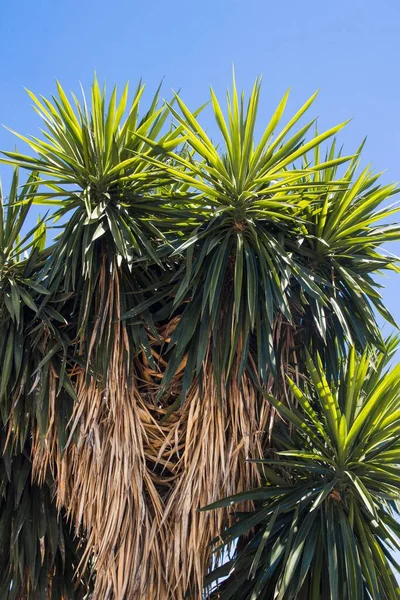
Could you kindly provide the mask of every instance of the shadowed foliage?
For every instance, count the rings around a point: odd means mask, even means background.
[[[73,527],[65,518],[65,510],[59,515],[54,498],[54,474],[45,468],[42,486],[33,482],[31,453],[32,437],[36,431],[45,433],[49,426],[49,402],[53,399],[50,390],[50,373],[58,370],[58,411],[53,411],[54,425],[59,432],[61,446],[66,443],[65,428],[71,413],[74,394],[65,369],[67,340],[56,324],[64,322],[63,317],[53,308],[57,295],[46,305],[48,292],[40,281],[39,273],[53,250],[45,248],[45,226],[42,219],[30,230],[26,231],[26,222],[34,193],[38,187],[36,174],[32,174],[26,185],[20,187],[18,174],[15,170],[9,195],[6,200],[0,192],[0,332],[1,340],[0,421],[1,425],[0,442],[0,597],[8,599],[63,598],[83,598],[89,589],[88,577],[83,570],[78,580],[75,575],[82,553],[83,540],[75,539]]]

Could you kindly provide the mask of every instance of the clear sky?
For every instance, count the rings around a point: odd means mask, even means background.
[[[0,27],[0,122],[25,134],[36,134],[40,123],[23,88],[27,87],[38,94],[49,95],[54,92],[56,77],[66,89],[79,93],[79,82],[89,86],[95,69],[100,80],[121,85],[129,79],[134,85],[142,76],[152,91],[163,77],[166,98],[170,89],[180,89],[187,104],[194,109],[207,99],[210,83],[220,95],[230,83],[231,68],[234,63],[239,85],[249,90],[256,76],[262,74],[264,78],[262,113],[266,119],[289,86],[292,91],[289,111],[296,108],[317,89],[322,90],[313,110],[319,117],[319,129],[334,125],[348,118],[354,119],[340,135],[350,154],[364,136],[369,136],[363,157],[377,170],[386,170],[382,181],[400,180],[400,82],[399,78],[400,46],[398,35],[400,24],[400,0],[336,0],[330,3],[319,0],[282,0],[273,2],[269,0],[168,0],[137,1],[130,0],[3,0],[1,4]],[[400,277],[393,276],[386,280],[385,302],[400,322]],[[16,138],[0,127],[0,149],[12,149]],[[10,172],[7,167],[0,166],[0,174],[6,188]],[[391,250],[400,255],[400,244],[392,244]]]
[[[338,0],[334,2],[289,0],[272,2],[268,0],[168,0],[137,1],[131,0],[2,0],[0,21],[0,122],[25,134],[37,134],[40,123],[23,88],[27,87],[38,94],[49,95],[55,91],[55,79],[59,79],[65,89],[79,92],[79,82],[89,85],[95,72],[110,88],[115,82],[121,86],[128,80],[135,84],[141,76],[152,91],[164,76],[164,94],[168,98],[170,89],[180,89],[186,103],[193,109],[207,99],[209,84],[221,95],[230,82],[231,68],[234,63],[239,86],[249,91],[255,77],[262,74],[264,82],[261,115],[267,118],[288,87],[292,90],[289,111],[296,108],[317,89],[322,90],[312,113],[319,116],[319,128],[330,127],[348,118],[354,118],[340,136],[350,154],[364,136],[369,136],[363,157],[378,171],[385,170],[383,181],[400,180],[400,81],[398,76],[400,57],[400,4],[398,0]],[[383,299],[400,322],[400,276],[385,280],[387,287]],[[0,149],[12,149],[17,141],[8,131],[0,127]],[[0,174],[6,188],[10,172],[7,167],[0,166]],[[400,245],[392,244],[391,250],[400,255]]]
[[[363,154],[376,170],[386,170],[383,181],[400,180],[400,40],[400,0],[303,0],[204,0],[196,2],[190,0],[2,0],[0,18],[0,122],[25,134],[37,134],[39,122],[24,91],[24,86],[39,94],[48,95],[54,92],[56,78],[68,90],[79,91],[79,82],[89,86],[95,69],[100,80],[121,85],[129,79],[134,85],[141,76],[152,90],[165,76],[164,91],[181,88],[184,100],[193,109],[206,100],[210,83],[220,95],[230,83],[231,67],[234,62],[238,84],[248,90],[259,73],[264,76],[262,113],[266,118],[288,87],[292,90],[290,108],[296,108],[317,89],[322,89],[314,110],[320,117],[319,128],[332,126],[348,118],[354,119],[340,135],[350,154],[366,134],[369,139]],[[400,323],[400,275],[386,280],[384,301]],[[13,135],[0,128],[0,149],[11,149],[15,143]],[[8,168],[0,165],[0,175],[5,184],[9,179]],[[400,255],[400,244],[392,244],[391,250]]]
[[[115,82],[121,86],[128,80],[135,85],[141,76],[152,91],[164,76],[164,93],[167,98],[171,89],[180,89],[186,103],[193,109],[208,99],[208,88],[211,84],[220,95],[230,83],[231,68],[234,63],[239,86],[249,91],[256,76],[262,74],[264,79],[261,115],[267,118],[287,88],[292,88],[288,111],[296,109],[318,88],[321,92],[313,110],[319,117],[320,130],[350,118],[354,120],[339,134],[350,154],[365,136],[369,137],[363,156],[378,171],[385,170],[383,181],[400,181],[400,81],[398,75],[400,59],[400,0],[336,0],[330,3],[319,0],[205,0],[197,2],[190,0],[112,0],[3,0],[1,4],[0,27],[0,122],[24,134],[37,134],[40,123],[23,88],[27,87],[38,94],[49,95],[55,91],[55,79],[59,79],[65,89],[79,92],[79,82],[88,87],[96,70],[99,79],[111,87]],[[391,276],[385,283],[384,299],[396,318],[400,322],[400,277]],[[12,149],[17,141],[8,131],[0,127],[0,149]],[[6,189],[10,172],[7,167],[0,166],[0,175]],[[400,255],[400,244],[391,244],[391,250]]]

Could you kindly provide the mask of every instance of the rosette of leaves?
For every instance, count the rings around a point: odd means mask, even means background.
[[[210,356],[218,383],[227,382],[234,369],[240,376],[247,367],[264,385],[272,374],[276,382],[284,385],[283,372],[300,370],[304,356],[301,349],[313,339],[313,345],[333,367],[347,342],[362,348],[368,341],[383,345],[371,306],[375,306],[390,320],[390,316],[380,301],[374,276],[380,269],[395,268],[395,259],[380,251],[381,244],[399,238],[399,226],[379,223],[398,209],[378,207],[397,190],[394,185],[379,186],[376,177],[368,169],[356,175],[361,147],[354,157],[337,154],[334,142],[323,155],[322,144],[337,133],[344,123],[321,133],[312,130],[315,119],[301,124],[316,96],[312,96],[285,125],[281,125],[288,95],[284,97],[257,142],[256,137],[260,82],[256,82],[247,104],[243,95],[239,96],[234,81],[232,95],[228,95],[226,118],[212,89],[211,102],[215,120],[221,135],[221,143],[216,145],[202,127],[197,116],[176,95],[176,106],[168,106],[192,151],[190,160],[165,148],[173,163],[148,157],[155,166],[177,181],[187,184],[203,203],[200,225],[189,235],[177,239],[175,255],[184,257],[187,272],[176,283],[172,308],[182,316],[169,344],[170,358],[164,384],[168,385],[184,356],[187,360],[183,398],[194,374],[200,375],[209,347],[212,351]],[[240,367],[232,369],[237,360]]]
[[[388,341],[385,353],[369,350],[360,355],[352,348],[340,371],[339,384],[328,383],[321,361],[307,360],[308,382],[303,391],[289,378],[288,383],[299,405],[290,409],[271,395],[267,397],[283,421],[274,429],[273,440],[274,457],[259,460],[268,481],[263,487],[221,500],[208,508],[215,508],[252,500],[255,504],[254,512],[238,515],[234,525],[222,533],[223,543],[229,543],[249,532],[248,542],[241,542],[230,561],[211,574],[208,583],[218,580],[211,598],[243,600],[278,598],[284,600],[319,600],[323,598],[350,600],[393,600],[399,596],[399,588],[395,574],[399,569],[394,552],[399,551],[400,425],[400,364],[390,369],[387,363],[398,346],[395,338]]]
[[[164,105],[159,106],[159,89],[143,114],[139,114],[144,85],[139,84],[130,103],[127,84],[118,101],[116,87],[108,99],[95,78],[92,88],[90,109],[84,95],[81,102],[74,95],[71,103],[61,86],[57,84],[58,95],[49,100],[28,92],[44,124],[43,138],[18,135],[36,155],[30,156],[15,152],[6,152],[3,161],[37,173],[40,187],[31,193],[33,203],[51,206],[53,220],[62,224],[55,251],[50,254],[44,272],[47,288],[62,294],[73,292],[73,299],[63,310],[73,315],[75,331],[70,335],[79,341],[78,354],[85,354],[89,366],[92,326],[104,314],[105,292],[119,281],[121,305],[111,317],[109,326],[100,328],[111,345],[118,312],[129,309],[143,299],[140,291],[154,288],[149,265],[160,264],[167,242],[166,235],[177,222],[182,227],[196,221],[196,208],[177,186],[169,186],[170,178],[143,158],[147,153],[162,157],[167,149],[173,149],[184,141],[180,128],[165,128],[168,111]],[[96,342],[98,370],[103,372],[110,346],[100,338]],[[137,349],[143,341],[143,332],[137,335],[134,328],[130,339]],[[106,272],[106,280],[102,279],[101,271]],[[153,144],[143,142],[143,135]]]

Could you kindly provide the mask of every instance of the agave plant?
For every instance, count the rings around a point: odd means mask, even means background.
[[[283,419],[273,433],[273,457],[259,460],[269,481],[264,486],[223,500],[207,508],[215,508],[251,500],[255,502],[255,511],[238,515],[234,525],[222,534],[223,543],[228,544],[254,527],[256,532],[249,542],[237,549],[234,558],[210,576],[210,580],[228,574],[211,596],[222,600],[268,598],[318,600],[325,598],[391,600],[399,597],[399,587],[395,574],[400,569],[393,553],[399,551],[400,425],[400,364],[388,370],[388,360],[398,346],[397,339],[390,339],[385,354],[370,349],[358,357],[353,346],[341,371],[338,386],[328,384],[321,361],[307,360],[308,384],[303,391],[288,377],[288,382],[299,406],[290,410],[273,396],[268,397]],[[289,435],[288,425],[294,433]]]

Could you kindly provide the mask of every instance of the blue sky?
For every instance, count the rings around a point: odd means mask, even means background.
[[[3,1],[0,23],[0,122],[24,134],[37,134],[40,121],[32,109],[24,87],[44,96],[54,93],[57,78],[66,90],[79,92],[79,82],[88,87],[95,71],[101,81],[122,86],[128,80],[134,85],[141,76],[152,91],[164,76],[164,94],[168,98],[171,89],[180,89],[185,102],[193,109],[207,100],[209,85],[222,95],[230,82],[232,64],[234,64],[239,85],[249,91],[256,76],[262,74],[264,82],[260,116],[267,119],[287,88],[292,88],[288,112],[297,108],[317,89],[322,90],[312,111],[319,116],[320,130],[350,118],[354,119],[339,136],[350,154],[365,136],[369,137],[363,156],[378,171],[385,170],[382,181],[400,181],[400,82],[397,76],[400,57],[398,34],[400,22],[400,5],[397,0],[387,0],[381,3],[371,0],[338,0],[334,2],[286,0],[281,2],[266,0],[178,0],[143,2],[132,0],[72,0],[55,2],[50,0]],[[399,277],[385,278],[384,300],[400,322]],[[0,150],[13,148],[17,140],[7,131],[0,127]],[[0,164],[0,176],[6,189],[10,170]],[[390,250],[400,255],[400,244],[392,244]]]
[[[193,109],[206,100],[210,83],[220,95],[230,83],[232,63],[235,67],[239,85],[249,90],[256,76],[263,73],[264,80],[261,113],[266,119],[289,86],[292,90],[289,111],[296,108],[318,88],[321,92],[313,110],[319,117],[319,128],[328,127],[349,118],[354,119],[340,135],[350,154],[364,136],[369,136],[363,157],[378,171],[386,170],[382,181],[400,180],[400,116],[399,105],[400,83],[397,75],[400,56],[398,33],[400,22],[400,6],[397,0],[378,2],[371,0],[338,0],[334,2],[286,0],[281,2],[266,0],[179,0],[140,2],[133,0],[72,0],[55,2],[50,0],[3,0],[0,24],[0,122],[25,134],[37,134],[39,123],[23,87],[45,96],[54,93],[56,77],[67,90],[79,91],[79,82],[89,86],[95,69],[99,78],[111,85],[129,80],[134,84],[142,76],[152,90],[164,76],[164,92],[167,97],[170,89],[181,89],[184,99]],[[383,299],[400,322],[399,279],[393,276],[385,281],[387,287]],[[12,149],[16,138],[0,127],[0,149]],[[9,169],[0,165],[0,174],[5,187],[9,178]],[[400,245],[392,244],[391,250],[400,255]]]
[[[350,154],[366,134],[369,138],[363,156],[377,171],[386,170],[382,181],[400,180],[400,81],[398,76],[400,57],[398,34],[400,23],[400,0],[336,0],[330,3],[319,0],[212,0],[154,0],[150,1],[120,0],[3,0],[0,21],[0,122],[25,134],[37,134],[39,123],[23,87],[46,96],[54,92],[56,77],[67,90],[79,91],[79,81],[88,86],[96,69],[100,81],[105,79],[109,86],[130,80],[134,85],[141,76],[152,90],[164,76],[164,91],[181,88],[183,99],[193,109],[206,100],[210,84],[221,94],[229,84],[233,62],[239,84],[248,91],[258,74],[264,75],[262,114],[266,119],[289,86],[292,91],[289,110],[296,108],[317,89],[322,89],[313,111],[320,116],[319,128],[329,127],[349,118],[354,118],[340,136]],[[396,319],[400,322],[400,276],[391,276],[386,282],[384,300]],[[13,135],[0,128],[0,149],[12,149],[15,143]],[[0,174],[5,185],[9,180],[9,168],[0,165]],[[391,250],[400,255],[400,244],[392,244]]]
[[[350,118],[354,119],[339,136],[350,154],[365,136],[369,137],[363,156],[378,171],[385,170],[382,181],[400,180],[400,115],[399,106],[400,84],[397,76],[400,53],[398,30],[400,23],[400,6],[397,0],[386,0],[382,3],[370,0],[337,0],[331,3],[314,0],[275,2],[267,0],[205,0],[198,2],[183,0],[140,2],[133,0],[72,0],[57,2],[46,0],[21,0],[17,2],[3,2],[0,26],[0,122],[24,134],[37,134],[40,123],[23,88],[46,96],[54,92],[57,78],[66,90],[79,91],[79,82],[88,87],[95,71],[101,81],[122,86],[128,79],[134,85],[141,76],[152,91],[164,76],[164,95],[169,98],[170,89],[180,89],[185,102],[193,109],[207,100],[210,84],[222,95],[230,82],[233,63],[239,85],[249,91],[256,76],[262,74],[264,82],[260,116],[267,119],[287,88],[292,88],[288,112],[297,108],[318,88],[321,92],[312,112],[319,117],[320,130]],[[400,322],[399,277],[392,276],[385,280],[384,300]],[[0,127],[0,149],[12,149],[17,141],[6,129]],[[10,173],[8,167],[0,166],[0,176],[6,189]],[[393,244],[389,249],[400,255],[400,244]],[[207,113],[203,118],[207,127]]]
[[[210,83],[220,95],[230,83],[231,68],[234,63],[239,85],[249,90],[256,76],[262,74],[264,78],[261,117],[267,118],[288,87],[292,89],[289,111],[294,110],[317,89],[322,90],[313,110],[319,117],[320,130],[350,118],[354,119],[339,136],[350,154],[364,136],[369,136],[363,157],[378,171],[385,170],[382,181],[400,180],[400,83],[397,75],[400,56],[398,33],[400,22],[400,6],[397,0],[378,2],[371,0],[337,0],[333,2],[288,0],[281,2],[266,0],[178,0],[143,2],[132,0],[72,0],[55,2],[50,0],[3,1],[0,25],[0,122],[25,134],[37,134],[40,123],[23,88],[45,95],[54,93],[56,77],[67,90],[79,91],[79,82],[89,86],[95,69],[100,80],[121,85],[129,79],[134,85],[142,76],[152,91],[164,76],[164,93],[168,98],[170,89],[180,89],[187,104],[193,109],[206,100]],[[392,276],[385,280],[384,300],[400,322],[399,277]],[[0,149],[13,149],[16,138],[0,127]],[[0,166],[0,174],[6,189],[10,173],[8,167]],[[393,244],[390,249],[400,255],[400,244]]]

